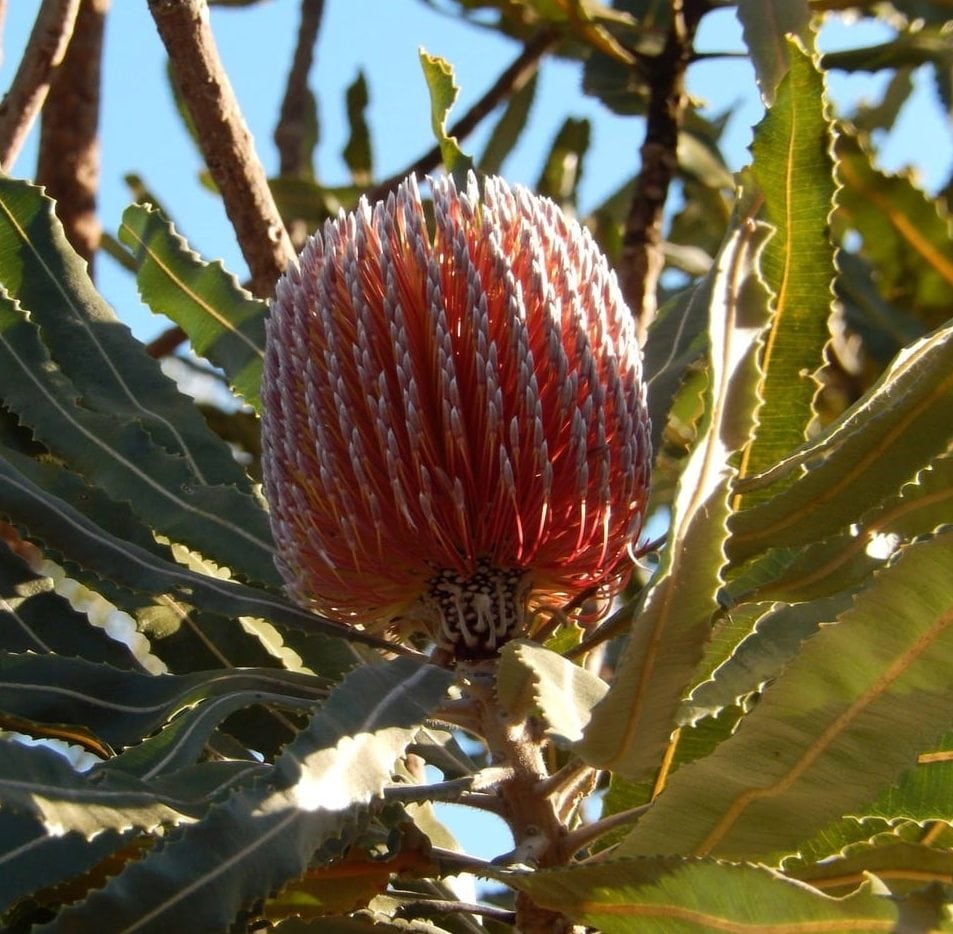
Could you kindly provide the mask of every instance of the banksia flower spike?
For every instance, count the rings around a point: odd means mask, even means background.
[[[612,273],[587,232],[548,200],[494,178],[484,179],[482,196],[473,177],[462,194],[449,178],[432,182],[434,233],[429,229],[414,178],[383,202],[327,222],[278,284],[269,322],[263,386],[264,479],[282,573],[294,598],[327,616],[368,629],[422,629],[444,653],[457,658],[491,657],[507,639],[526,632],[529,611],[597,588],[608,594],[625,584],[645,508],[650,457],[647,414],[634,326]]]

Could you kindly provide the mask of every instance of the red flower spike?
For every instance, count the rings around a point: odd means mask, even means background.
[[[299,262],[279,280],[270,316],[263,386],[264,479],[282,573],[294,598],[330,617],[372,629],[410,622],[427,631],[439,647],[458,657],[487,657],[524,628],[527,607],[554,604],[594,587],[610,594],[624,584],[645,508],[650,458],[648,423],[635,328],[612,273],[587,231],[548,200],[494,178],[484,180],[482,198],[474,178],[460,194],[448,178],[433,182],[434,232],[429,233],[415,179],[409,178],[388,201],[341,215],[308,241]]]

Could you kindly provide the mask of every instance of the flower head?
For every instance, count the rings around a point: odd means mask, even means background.
[[[492,177],[483,181],[483,195],[472,176],[464,194],[448,178],[433,182],[433,233],[429,229],[416,183],[411,177],[388,200],[327,222],[278,284],[269,322],[263,388],[264,479],[282,574],[295,598],[332,618],[371,628],[409,620],[428,632],[440,647],[460,657],[486,657],[524,627],[526,607],[568,598],[592,588],[618,589],[628,576],[631,546],[640,532],[647,492],[650,456],[647,415],[634,325],[610,269],[587,232],[548,200]]]

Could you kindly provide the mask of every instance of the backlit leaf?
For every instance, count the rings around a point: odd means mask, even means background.
[[[948,572],[953,556],[953,532],[907,546],[896,563],[881,571],[834,625],[822,627],[739,724],[735,733],[710,755],[680,769],[619,849],[621,855],[671,853],[764,859],[794,849],[798,843],[843,814],[856,812],[915,763],[918,753],[948,728],[953,695],[949,674],[953,659],[953,579]]]
[[[264,354],[266,305],[244,290],[233,276],[227,273],[220,262],[207,263],[190,249],[187,242],[157,210],[149,206],[131,205],[124,213],[118,236],[133,252],[138,267],[137,278],[140,295],[153,311],[171,319],[186,332],[195,351],[223,370],[235,390],[257,411],[260,407],[259,391]]]
[[[917,472],[949,447],[949,427],[953,418],[953,327],[937,330],[901,352],[867,395],[823,431],[817,438],[760,476],[747,478],[737,485],[742,490],[769,484],[805,467],[810,468],[775,497],[736,514],[731,521],[733,535],[728,544],[729,556],[736,562],[768,549],[804,544],[836,534],[916,477]]]
[[[437,56],[432,56],[420,48],[419,57],[430,96],[431,104],[431,122],[434,135],[441,151],[443,165],[461,187],[465,187],[467,174],[473,167],[472,159],[463,152],[456,138],[448,135],[447,124],[449,113],[456,101],[459,89],[455,82],[453,67],[445,60]]]
[[[729,486],[733,473],[730,459],[750,438],[756,405],[758,338],[768,319],[767,296],[757,273],[757,258],[767,233],[764,228],[747,222],[730,235],[719,257],[709,307],[710,391],[706,422],[679,482],[666,543],[610,689],[596,707],[582,740],[576,746],[577,753],[593,766],[612,769],[633,782],[655,774],[675,724],[675,715],[710,632],[712,617],[718,609],[716,595],[721,583],[727,517],[730,513]]]
[[[546,725],[547,733],[562,737],[572,742],[578,740],[590,718],[593,706],[606,694],[607,686],[601,679],[563,657],[532,642],[519,640],[508,643],[502,651],[497,676],[497,693],[501,706],[514,718],[524,717],[529,713],[538,711]]]
[[[0,284],[29,314],[41,331],[43,344],[88,408],[94,408],[119,422],[140,422],[151,440],[172,455],[181,458],[193,485],[231,483],[247,491],[250,485],[225,444],[210,432],[191,400],[181,393],[103,300],[89,280],[84,263],[68,243],[53,210],[53,202],[39,188],[14,179],[0,178]]]
[[[713,931],[795,932],[802,930],[832,934],[849,930],[893,932],[898,912],[888,899],[876,896],[868,885],[846,899],[831,899],[766,867],[728,864],[709,860],[646,858],[603,862],[508,876],[506,882],[529,894],[538,905],[566,913],[570,918],[607,934],[629,934],[633,931],[656,931],[670,934],[702,934]]]
[[[755,131],[753,173],[764,199],[764,217],[776,231],[764,249],[761,269],[774,295],[771,321],[761,361],[764,374],[760,389],[763,402],[758,411],[759,426],[741,464],[742,475],[760,471],[801,444],[814,415],[813,401],[819,387],[813,375],[824,363],[823,350],[828,341],[835,269],[828,225],[835,191],[830,130],[823,77],[797,42],[789,41],[790,67],[779,88],[777,100]]]
[[[773,105],[778,86],[788,70],[791,52],[787,39],[788,35],[805,36],[810,18],[808,0],[738,0],[736,11],[743,28],[743,35],[756,71],[757,81],[766,105]]]

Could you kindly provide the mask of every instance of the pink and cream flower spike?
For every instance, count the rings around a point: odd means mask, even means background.
[[[607,595],[624,586],[645,510],[651,457],[645,395],[634,325],[615,278],[588,232],[550,201],[497,178],[471,178],[462,194],[448,177],[431,182],[434,222],[429,228],[415,178],[409,178],[387,200],[326,222],[278,284],[269,322],[263,385],[264,479],[281,571],[294,598],[328,617],[367,629],[427,633],[445,660],[490,658],[508,638],[525,634],[531,610],[563,602],[595,587]]]

